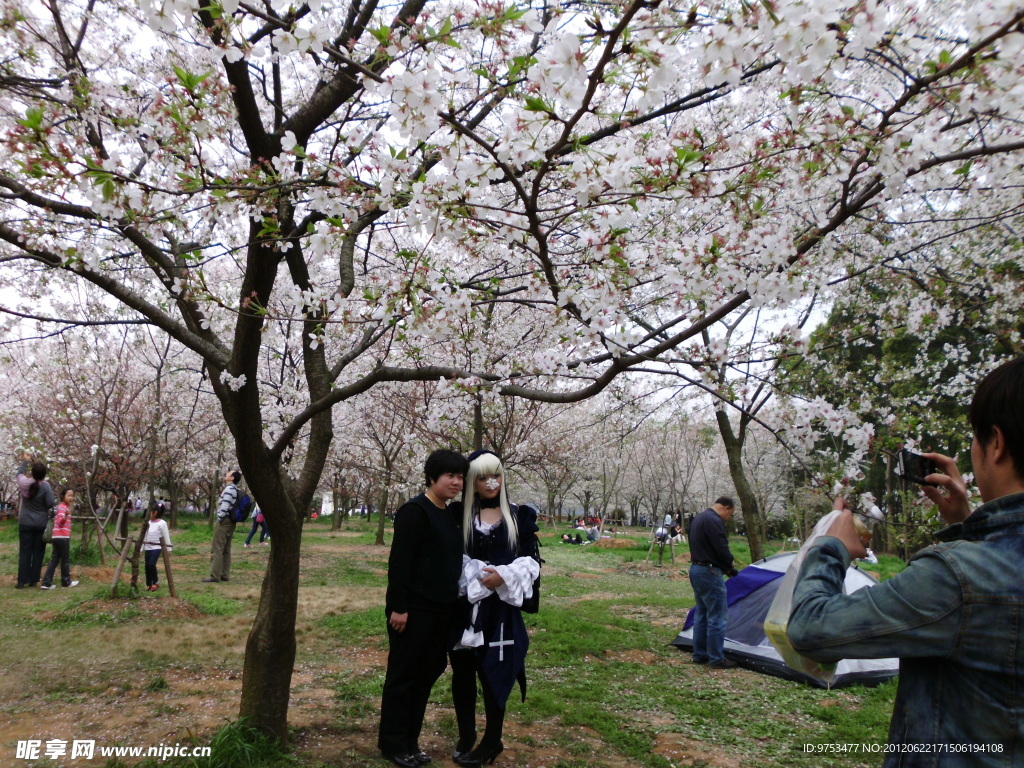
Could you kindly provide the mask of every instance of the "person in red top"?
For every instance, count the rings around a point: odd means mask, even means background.
[[[55,588],[52,582],[56,567],[59,561],[61,569],[61,579],[63,587],[74,587],[78,585],[78,581],[72,581],[70,575],[70,540],[72,520],[72,511],[74,504],[74,491],[69,488],[63,491],[55,516],[52,537],[52,557],[42,580],[41,588],[46,590]]]

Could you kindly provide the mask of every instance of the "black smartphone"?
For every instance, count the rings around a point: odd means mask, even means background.
[[[921,455],[902,448],[897,455],[897,463],[896,474],[901,477],[917,484],[937,487],[937,484],[926,482],[924,477],[939,472],[938,468],[934,461],[925,458]]]

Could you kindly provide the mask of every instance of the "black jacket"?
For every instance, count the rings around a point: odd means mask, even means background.
[[[431,611],[447,610],[453,606],[458,596],[458,584],[462,563],[462,543],[454,515],[459,505],[453,505],[445,510],[438,509],[423,493],[401,506],[395,515],[393,540],[389,559],[388,582],[385,606],[385,612],[407,613],[410,608]]]
[[[691,523],[689,544],[692,563],[711,563],[715,566],[727,571],[732,567],[733,557],[728,545],[728,540],[724,522],[714,509],[708,508],[699,514]]]

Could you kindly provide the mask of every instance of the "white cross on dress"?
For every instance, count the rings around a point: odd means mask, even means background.
[[[514,642],[512,639],[504,640],[504,624],[500,624],[500,628],[499,639],[500,640],[488,643],[489,646],[499,646],[499,661],[504,661],[504,646],[513,646]]]

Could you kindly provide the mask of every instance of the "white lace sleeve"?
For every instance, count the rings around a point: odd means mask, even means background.
[[[519,608],[525,599],[533,595],[533,582],[540,574],[540,565],[531,557],[519,557],[508,565],[494,567],[504,580],[504,584],[498,587],[496,591],[502,601]]]
[[[470,603],[477,603],[490,595],[493,591],[482,585],[480,578],[481,571],[485,567],[490,567],[483,561],[470,558],[464,554],[462,571],[459,582],[459,596],[466,596]]]

